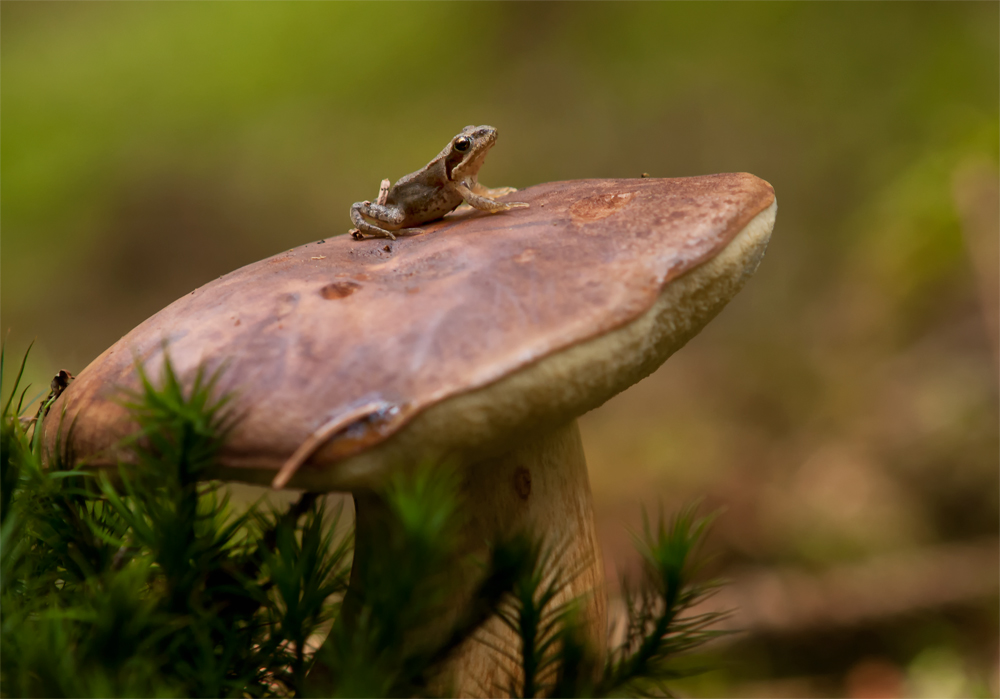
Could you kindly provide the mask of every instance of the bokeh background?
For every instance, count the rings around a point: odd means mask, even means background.
[[[189,290],[243,264],[349,229],[349,203],[374,196],[382,177],[396,178],[424,164],[466,123],[493,123],[502,135],[482,174],[492,187],[591,177],[681,176],[747,170],[773,183],[780,207],[771,247],[755,278],[720,317],[658,372],[581,420],[609,579],[637,567],[628,532],[640,525],[640,506],[668,512],[699,498],[705,511],[724,508],[708,546],[712,571],[731,580],[714,603],[737,609],[729,624],[742,631],[711,649],[713,671],[677,686],[692,696],[998,696],[998,492],[998,151],[1000,147],[1000,6],[996,3],[607,4],[15,3],[0,4],[0,191],[2,326],[15,357],[34,341],[27,374],[40,387],[61,367],[76,372],[133,326]]]

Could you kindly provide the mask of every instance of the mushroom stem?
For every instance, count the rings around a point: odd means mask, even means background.
[[[463,552],[485,556],[489,543],[524,530],[543,538],[544,544],[555,550],[554,569],[565,575],[566,584],[554,604],[579,597],[582,619],[594,650],[602,657],[605,651],[607,622],[603,564],[594,524],[591,492],[578,424],[575,420],[558,428],[528,440],[502,455],[462,466]],[[519,638],[495,616],[457,649],[443,668],[439,682],[461,696],[498,696],[506,690],[511,676],[518,677],[518,668],[506,654],[520,657]],[[355,560],[350,589],[344,601],[341,622],[359,608],[364,593],[357,585],[371,552],[385,533],[389,515],[383,502],[371,494],[356,494],[356,537]],[[456,564],[453,591],[455,600],[468,600],[479,581],[481,570]],[[448,632],[444,625],[424,631],[431,636]]]

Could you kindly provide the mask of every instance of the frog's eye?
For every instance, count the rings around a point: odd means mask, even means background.
[[[456,151],[463,152],[468,151],[472,144],[472,139],[466,136],[458,137],[455,142],[454,147]]]

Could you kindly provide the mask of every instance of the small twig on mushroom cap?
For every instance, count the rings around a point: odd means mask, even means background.
[[[324,442],[353,423],[363,419],[386,408],[386,403],[382,401],[372,401],[331,419],[316,430],[302,443],[282,466],[272,481],[271,487],[276,490],[284,488],[300,467]]]

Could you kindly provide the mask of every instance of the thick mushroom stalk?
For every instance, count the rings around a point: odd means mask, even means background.
[[[233,391],[241,420],[226,443],[216,477],[309,489],[353,491],[358,505],[357,562],[378,542],[366,529],[379,521],[378,502],[369,495],[387,482],[395,470],[446,459],[462,465],[471,517],[470,547],[527,524],[566,551],[568,565],[585,567],[567,593],[585,595],[594,640],[604,637],[603,571],[594,531],[590,491],[575,419],[653,371],[718,313],[757,268],[773,227],[776,205],[771,186],[750,174],[732,174],[680,179],[590,180],[542,184],[516,193],[531,207],[494,216],[460,212],[398,241],[334,239],[306,245],[235,271],[191,293],[143,323],[88,366],[55,405],[46,424],[46,442],[54,449],[57,419],[75,422],[63,448],[94,463],[115,461],[115,441],[133,429],[122,407],[114,399],[119,386],[132,384],[136,354],[155,372],[167,339],[172,362],[181,377],[228,363],[219,389]],[[498,656],[473,640],[451,666],[461,693],[493,692]]]
[[[595,530],[590,489],[580,434],[575,420],[545,433],[526,439],[505,454],[462,465],[461,497],[463,530],[462,555],[486,558],[488,544],[520,532],[542,532],[553,554],[549,575],[558,575],[564,586],[552,604],[557,605],[575,598],[593,650],[603,656],[607,630],[603,564]],[[455,652],[438,683],[440,689],[450,688],[462,696],[501,696],[519,669],[508,657],[518,657],[517,637],[497,618],[492,618]],[[377,493],[355,493],[356,519],[356,550],[351,583],[339,623],[351,623],[352,612],[361,604],[365,591],[358,586],[367,557],[373,554],[387,528],[396,522]],[[456,566],[449,576],[452,616],[443,616],[433,628],[424,629],[422,642],[433,645],[443,640],[459,612],[466,608],[480,579],[480,568]]]

